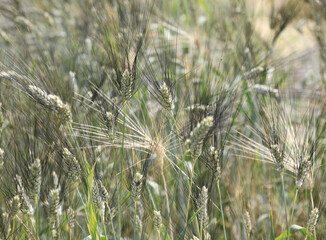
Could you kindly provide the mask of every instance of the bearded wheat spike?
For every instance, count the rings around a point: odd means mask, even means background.
[[[70,228],[74,228],[76,221],[75,216],[75,212],[70,206],[67,211],[67,219],[68,225]]]
[[[12,200],[11,203],[11,207],[10,214],[9,214],[11,218],[15,217],[20,209],[21,205],[20,197],[19,195],[15,195]]]
[[[108,112],[108,110],[105,114],[106,120],[106,127],[111,130],[113,126],[114,114],[113,116],[112,112]]]
[[[307,233],[308,231],[307,235],[308,235],[313,232],[316,225],[318,221],[319,216],[319,212],[318,208],[315,208],[311,211],[307,225]]]
[[[281,173],[283,173],[284,169],[284,154],[280,149],[280,147],[276,144],[270,146],[271,151],[271,155],[276,165],[277,170]]]
[[[59,189],[57,188],[53,189],[51,189],[49,195],[48,199],[49,205],[49,209],[50,215],[49,220],[52,237],[55,238],[57,237],[57,229],[58,221],[57,223],[58,217],[59,199]]]
[[[57,112],[62,116],[65,121],[70,122],[72,121],[72,117],[71,110],[69,105],[62,102],[62,100],[57,96],[52,94],[48,95],[48,96],[51,106],[52,109]]]
[[[66,148],[63,149],[64,167],[68,176],[68,178],[74,181],[78,181],[81,170],[79,163],[77,160],[70,151]]]
[[[48,94],[46,92],[39,88],[35,86],[31,85],[30,86],[29,84],[28,89],[32,95],[34,97],[42,104],[43,104],[48,107],[50,104],[49,100],[48,99]]]
[[[174,105],[172,95],[170,92],[170,91],[165,82],[163,82],[163,83],[160,87],[160,91],[161,95],[159,96],[163,106],[167,111],[172,111],[174,109]]]
[[[204,231],[205,229],[206,231],[208,224],[208,215],[207,211],[208,193],[208,189],[204,186],[203,185],[201,192],[197,201],[197,206],[198,204],[199,211],[198,215],[199,221]]]
[[[92,198],[94,207],[99,210],[102,208],[102,200],[98,184],[97,185],[97,181],[93,180],[92,189]]]
[[[139,200],[141,196],[142,186],[142,181],[143,175],[141,175],[141,174],[137,172],[134,177],[131,188],[131,194],[135,202],[139,201]]]
[[[211,146],[209,150],[210,161],[211,163],[213,174],[213,175],[216,179],[216,181],[219,181],[221,176],[221,164],[218,152],[215,148],[214,146]]]
[[[1,71],[0,74],[0,79],[12,80],[13,79],[19,79],[23,77],[21,76],[14,71]]]
[[[26,211],[28,215],[31,216],[34,214],[34,209],[30,202],[30,200],[26,192],[26,188],[25,190],[21,176],[17,175],[16,174],[17,184],[17,189],[20,196],[23,201],[22,202],[22,211],[23,209],[25,213]]]
[[[48,94],[43,90],[35,86],[29,84],[28,89],[29,93],[40,103],[47,107],[58,114],[67,122],[71,122],[72,120],[72,116],[71,112],[70,107],[68,104],[63,103],[61,99],[57,96],[52,94]]]
[[[107,190],[101,180],[98,180],[99,193],[101,197],[102,200],[107,203],[110,199],[109,194]]]
[[[301,187],[308,173],[311,168],[312,164],[311,160],[306,156],[304,157],[299,157],[302,159],[299,161],[299,165],[297,169],[296,175],[296,187],[299,188]]]
[[[157,232],[159,233],[161,229],[162,221],[162,219],[160,211],[158,211],[154,210],[154,226]]]
[[[250,235],[252,230],[252,225],[249,212],[247,211],[245,211],[243,216],[243,220],[245,228],[248,238],[249,238]]]
[[[189,138],[186,141],[186,148],[191,151],[191,155],[193,159],[197,159],[201,154],[203,141],[210,129],[213,125],[213,118],[214,117],[210,116],[202,120],[195,128],[191,133]]]
[[[31,184],[31,198],[35,200],[37,200],[40,192],[41,184],[41,166],[40,159],[37,158],[34,163],[29,166],[31,176],[30,180]]]
[[[134,202],[134,214],[135,228],[137,236],[136,239],[140,239],[141,234],[143,225],[142,226],[143,208],[141,201],[141,196],[143,181],[142,183],[143,175],[137,172],[134,176],[131,186],[131,195]]]
[[[259,75],[265,72],[265,69],[262,67],[256,67],[250,70],[251,71],[246,72],[242,78],[242,80],[244,80],[254,78]]]
[[[132,76],[127,68],[122,75],[121,86],[121,90],[120,88],[122,98],[124,102],[125,101],[127,100],[131,97],[132,91]]]

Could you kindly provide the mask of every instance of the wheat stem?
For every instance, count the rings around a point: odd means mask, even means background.
[[[281,173],[282,189],[283,201],[285,214],[286,226],[287,231],[287,235],[289,235],[289,227],[287,217],[286,201],[285,195],[284,182],[284,175],[285,174]]]
[[[292,207],[290,220],[289,225],[292,225],[294,212],[295,205],[297,198],[299,190],[299,188],[296,188],[296,191],[294,200],[292,204]],[[291,239],[290,238],[289,234],[287,239]]]
[[[121,153],[120,170],[120,185],[118,201],[118,214],[119,230],[118,234],[119,238],[121,238],[122,216],[121,206],[122,202],[123,178],[123,173],[124,155],[124,144],[125,132],[126,114],[126,102],[124,102],[124,108],[123,127],[122,143],[121,148]]]
[[[220,182],[218,181],[216,182],[217,186],[219,195],[220,206],[221,212],[222,217],[223,229],[225,240],[227,240],[226,230],[225,225],[224,216],[223,207],[221,194],[220,187]]]

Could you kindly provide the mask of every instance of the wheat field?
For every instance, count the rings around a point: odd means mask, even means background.
[[[0,239],[94,239],[157,239],[161,240],[282,239],[326,239],[325,191],[326,187],[325,149],[326,129],[326,0],[320,0],[166,0],[56,0],[0,0]]]

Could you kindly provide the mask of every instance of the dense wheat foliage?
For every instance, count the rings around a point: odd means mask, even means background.
[[[187,0],[129,0],[0,0],[0,239],[149,239],[170,240],[193,239],[207,240],[212,239],[326,239],[326,215],[325,211],[326,171],[324,150],[326,146],[326,4],[325,0]]]

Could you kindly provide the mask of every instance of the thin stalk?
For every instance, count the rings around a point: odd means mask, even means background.
[[[126,112],[126,102],[124,102],[124,108],[123,127],[123,133],[122,138],[121,155],[120,170],[120,186],[118,198],[118,214],[119,230],[118,234],[119,238],[121,238],[122,214],[121,208],[123,184],[123,173],[124,155],[124,144],[125,130]]]
[[[20,223],[24,226],[27,231],[27,232],[30,236],[32,239],[36,240],[36,238],[33,234],[29,229],[28,226],[26,226],[22,220],[16,215],[15,218],[17,218]]]
[[[314,202],[313,198],[312,189],[310,189],[310,198],[312,206],[312,209],[314,209]]]
[[[195,159],[194,162],[191,173],[190,179],[190,183],[189,184],[189,180],[187,177],[188,188],[189,186],[189,191],[187,203],[186,214],[186,218],[185,227],[187,227],[188,221],[189,210],[190,206],[190,202],[192,190],[193,181],[193,177],[196,161]]]
[[[134,204],[134,221],[136,224],[137,220],[137,201],[135,201]],[[134,239],[138,240],[139,239],[139,235],[140,235],[138,231],[139,230],[134,227],[133,230],[134,228],[133,232],[134,230]]]
[[[40,215],[39,210],[38,199],[35,199],[35,216],[36,214],[35,225],[36,225],[34,229],[36,237],[38,237],[38,232],[40,223],[39,221]],[[33,225],[34,227],[34,224]]]
[[[291,225],[293,220],[294,209],[298,194],[299,188],[296,189],[295,197],[293,203],[291,214],[290,220],[289,224]]]
[[[316,208],[314,206],[313,194],[312,190],[313,191],[312,187],[310,190],[310,196],[312,208],[312,209]],[[316,230],[314,227],[314,239],[318,239],[316,237]]]
[[[161,170],[161,174],[162,176],[164,189],[166,201],[167,207],[168,216],[169,226],[171,238],[173,240],[173,235],[172,231],[171,218],[170,213],[169,200],[168,196],[166,180],[164,174],[164,166],[162,162]]]
[[[114,238],[114,239],[118,239],[116,237],[116,233],[114,227],[112,216],[111,209],[110,210],[110,214],[109,212],[110,218],[110,223],[111,225]],[[108,204],[107,207],[109,208]]]
[[[200,239],[203,239],[203,224],[201,220],[199,228],[199,233]],[[197,221],[196,220],[196,225],[198,225]]]
[[[13,236],[15,228],[15,218],[13,218],[12,222],[13,220],[13,224],[11,236],[11,240],[13,240]]]
[[[289,237],[289,227],[287,217],[286,201],[285,194],[284,179],[284,175],[282,172],[281,174],[282,188],[283,202],[285,214],[286,226],[287,234]]]
[[[221,212],[223,225],[223,228],[225,240],[227,240],[226,230],[225,226],[224,215],[223,209],[222,200],[220,189],[220,185],[218,180],[217,182],[217,186],[219,195],[220,205]]]

